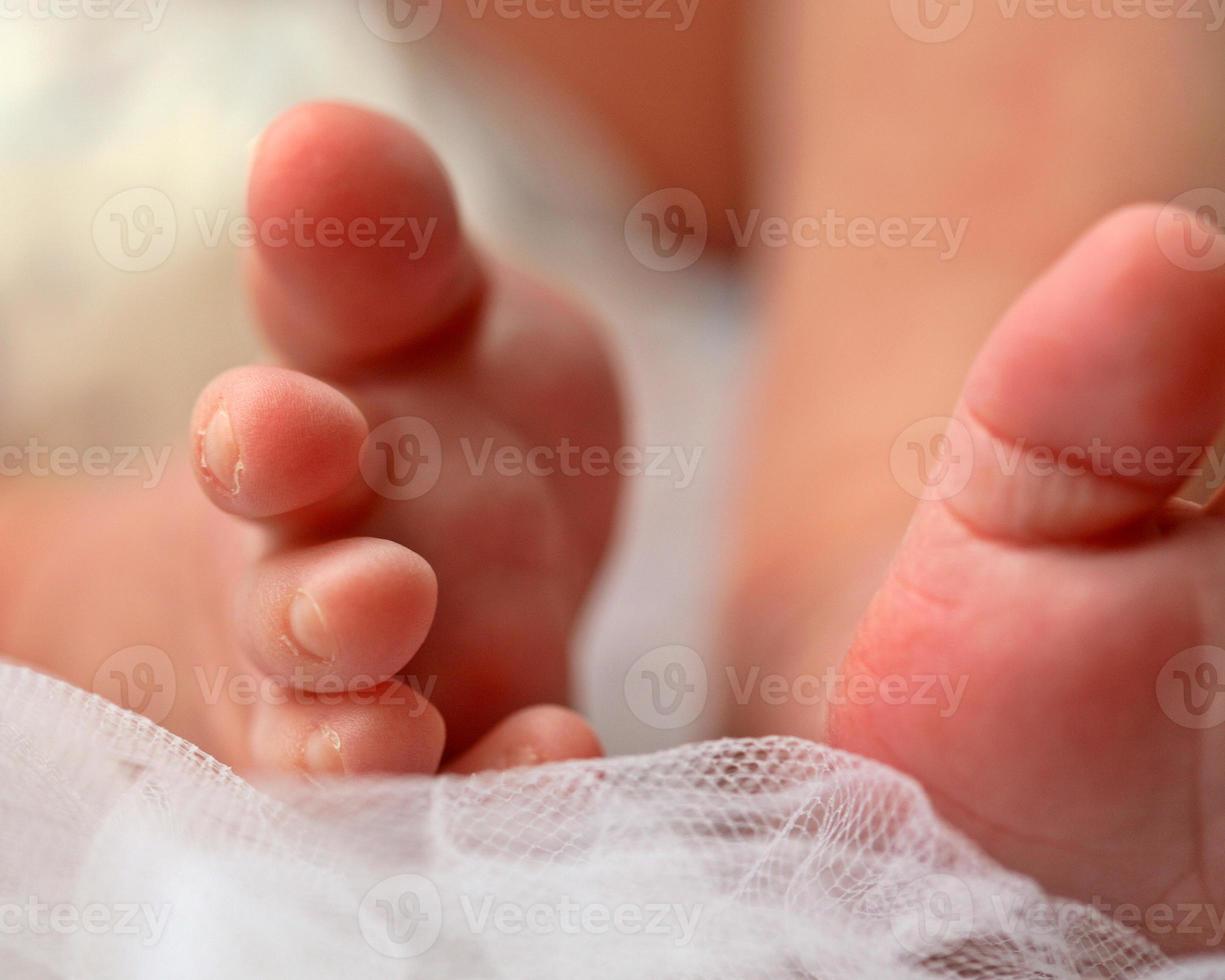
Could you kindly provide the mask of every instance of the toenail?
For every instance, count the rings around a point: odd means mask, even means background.
[[[338,646],[318,604],[310,595],[303,591],[298,591],[291,602],[289,610],[289,627],[297,648],[301,652],[323,663],[333,663],[337,658]]]
[[[253,170],[260,151],[263,145],[265,132],[262,132],[248,141],[247,147],[248,177]]]
[[[202,432],[202,446],[201,463],[206,471],[232,495],[238,494],[240,477],[243,467],[229,415],[223,405],[217,409],[207,426]]]
[[[524,744],[514,748],[506,753],[495,768],[499,770],[505,770],[517,768],[538,766],[544,761],[533,745]]]
[[[338,733],[325,723],[310,735],[303,750],[303,763],[310,773],[322,775],[343,775],[346,771],[341,750],[341,739]]]

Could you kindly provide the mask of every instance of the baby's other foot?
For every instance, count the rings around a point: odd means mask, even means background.
[[[833,743],[878,758],[920,779],[941,811],[1005,864],[1032,875],[1057,894],[1150,912],[1196,907],[1198,928],[1165,930],[1156,938],[1174,949],[1221,941],[1209,928],[1225,907],[1225,716],[1200,710],[1218,693],[1195,686],[1225,665],[1225,518],[1215,511],[1174,499],[1192,456],[1210,445],[1225,416],[1225,270],[1190,272],[1166,256],[1178,256],[1185,225],[1155,208],[1138,207],[1119,212],[1094,229],[1012,307],[978,358],[948,432],[948,465],[920,509],[843,665],[844,689],[877,694],[840,700],[830,711]],[[938,681],[924,697],[903,697],[928,677]],[[779,727],[804,730],[801,712],[790,712]]]

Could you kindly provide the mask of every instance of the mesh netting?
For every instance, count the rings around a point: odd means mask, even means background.
[[[0,975],[8,977],[597,977],[1040,978],[1220,977],[1225,974],[1221,958],[1171,964],[1146,942],[1089,907],[1049,898],[1030,881],[1001,869],[937,819],[916,783],[879,765],[800,740],[719,741],[642,757],[572,763],[471,778],[361,780],[322,785],[299,781],[254,788],[183,740],[90,694],[16,666],[0,665]]]

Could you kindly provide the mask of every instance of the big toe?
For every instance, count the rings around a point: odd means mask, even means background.
[[[1185,482],[1198,457],[1210,445],[1225,416],[1225,387],[1218,374],[1225,352],[1225,267],[1200,272],[1177,260],[1191,215],[1147,205],[1120,210],[1097,225],[1019,299],[1001,322],[976,361],[949,433],[948,451],[955,464],[945,466],[932,490],[957,517],[989,537],[1063,541],[1111,531],[1153,513]]]
[[[249,213],[258,233],[250,284],[270,341],[296,366],[313,373],[336,376],[406,349],[454,323],[480,297],[482,278],[475,256],[463,234],[451,186],[441,162],[416,133],[389,117],[349,105],[310,102],[288,111],[267,129],[256,152],[250,180]]]

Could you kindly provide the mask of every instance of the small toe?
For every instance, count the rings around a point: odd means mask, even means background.
[[[289,686],[322,693],[371,688],[390,679],[408,663],[424,641],[433,619],[437,600],[437,581],[426,560],[395,542],[374,538],[355,538],[287,550],[264,559],[252,571],[240,595],[238,614],[246,654],[260,670]]]
[[[256,710],[251,736],[251,754],[257,768],[265,772],[299,773],[318,778],[379,774],[431,774],[437,771],[445,740],[445,728],[440,714],[427,700],[407,685],[392,681],[371,690],[330,697],[302,692],[287,693],[282,703],[261,703]]]
[[[556,706],[535,706],[517,712],[503,721],[460,756],[449,763],[446,771],[461,775],[578,759],[603,757],[603,750],[598,738],[586,720],[571,710]]]
[[[323,382],[296,372],[274,367],[254,366],[230,370],[210,383],[200,395],[193,414],[193,462],[198,481],[212,502],[222,510],[250,519],[264,519],[292,514],[325,502],[360,484],[360,452],[369,429],[361,412],[345,395]]]

